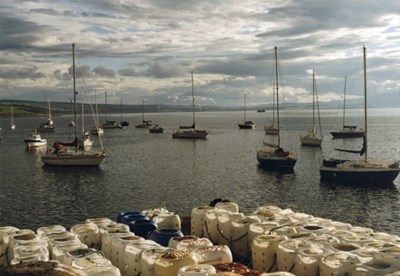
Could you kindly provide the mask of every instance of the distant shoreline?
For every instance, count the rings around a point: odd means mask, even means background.
[[[13,108],[14,117],[40,117],[47,116],[48,108],[48,103],[46,102],[7,100],[0,100],[0,118],[10,117],[11,104]],[[105,104],[99,104],[98,107],[99,114],[103,114],[107,111],[110,114],[135,114],[143,112],[143,105],[128,105],[108,104],[106,109]],[[186,112],[191,112],[191,107],[187,105],[170,105],[165,104],[158,106],[154,104],[145,105],[145,113],[154,113],[158,112],[163,113]],[[63,102],[51,102],[51,110],[52,116],[59,116],[72,114],[72,110],[71,103]],[[234,111],[243,111],[243,106],[203,106],[197,107],[196,111],[201,112]],[[281,110],[307,110],[311,108],[311,103],[286,103],[281,106]],[[266,104],[262,105],[252,106],[247,108],[247,113],[257,113],[257,110],[262,109],[268,112],[272,110],[272,104]],[[340,108],[341,105],[337,102],[333,103],[333,102],[320,104],[320,110],[334,110]],[[85,110],[88,115],[95,106],[88,104],[84,104]],[[361,108],[361,105],[356,103],[346,106],[350,109],[356,109]],[[385,106],[378,109],[385,109],[392,108],[396,109],[400,108],[399,106]],[[379,107],[370,106],[371,109]],[[79,104],[79,110],[81,105]]]

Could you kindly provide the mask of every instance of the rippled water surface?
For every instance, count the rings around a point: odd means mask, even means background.
[[[263,128],[270,113],[248,112],[246,117],[257,124],[256,130],[238,130],[237,123],[243,121],[243,112],[208,112],[196,113],[196,125],[200,128],[207,128],[211,131],[207,140],[186,140],[172,139],[172,130],[180,125],[191,124],[191,113],[146,114],[146,119],[157,120],[165,129],[163,134],[149,133],[147,129],[137,129],[133,126],[141,121],[141,114],[127,114],[123,117],[132,125],[122,130],[106,130],[103,140],[107,156],[99,168],[63,168],[43,167],[40,158],[41,151],[26,150],[23,141],[32,129],[38,126],[46,118],[15,118],[17,129],[13,131],[7,129],[9,119],[1,117],[0,168],[0,226],[11,225],[21,228],[35,229],[41,226],[59,224],[69,227],[91,217],[109,217],[114,219],[120,211],[139,210],[163,206],[184,216],[189,215],[192,208],[205,204],[216,198],[229,199],[238,203],[242,212],[248,214],[260,205],[274,205],[292,210],[372,228],[400,235],[400,181],[398,177],[392,187],[359,187],[321,183],[318,170],[323,156],[334,156],[334,147],[361,148],[361,139],[342,140],[330,138],[329,129],[339,128],[340,120],[334,111],[323,111],[322,116],[324,137],[322,149],[302,147],[298,137],[305,132],[311,123],[309,111],[287,111],[282,119],[282,146],[298,153],[298,160],[293,173],[278,173],[266,172],[258,167],[256,152],[269,137],[264,134]],[[369,121],[369,157],[374,158],[400,160],[400,110],[373,111]],[[55,117],[56,133],[43,134],[50,145],[57,139],[72,140],[73,132],[67,125],[71,117]],[[91,120],[88,116],[86,124],[92,126]],[[95,147],[100,145],[95,136]]]

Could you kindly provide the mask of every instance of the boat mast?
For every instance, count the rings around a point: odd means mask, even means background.
[[[123,110],[122,105],[122,99],[120,99],[121,113],[121,123],[123,119],[122,114]]]
[[[142,121],[144,124],[144,107],[145,101],[143,98],[142,103]]]
[[[74,113],[74,123],[75,125],[74,127],[75,139],[77,143],[77,113],[76,94],[77,94],[76,89],[75,64],[75,43],[73,43],[72,46],[73,64],[73,85],[74,103],[73,107]],[[75,151],[77,151],[77,148],[78,146],[76,142],[75,145]]]
[[[246,91],[244,94],[244,123],[246,123]]]
[[[273,107],[272,114],[273,118],[272,123],[272,127],[275,127],[275,93],[276,95],[275,87],[275,78],[273,78]]]
[[[85,132],[84,116],[84,100],[83,95],[82,93],[82,98],[81,109],[82,107],[81,115],[82,119],[81,120],[82,130],[82,134],[86,133]]]
[[[50,122],[52,119],[51,112],[50,101],[48,98],[48,118]]]
[[[48,111],[49,119],[51,120],[52,119],[51,114],[50,100],[48,100]]]
[[[319,128],[319,132],[321,140],[323,139],[322,133],[321,120],[319,106],[318,96],[316,82],[314,79],[315,95],[315,97],[317,109],[318,119]]]
[[[156,90],[156,94],[157,106],[157,122],[159,122],[159,114],[160,110],[159,103],[158,90]]]
[[[275,46],[275,65],[276,83],[276,89],[277,107],[276,105],[277,111],[277,118],[278,136],[278,147],[280,147],[280,128],[279,111],[279,95],[278,72],[278,59],[277,50],[277,46]]]
[[[14,123],[13,109],[13,105],[11,105],[11,125],[15,124]]]
[[[194,87],[193,72],[191,72],[192,89],[192,106],[193,122],[193,127],[195,130],[195,110],[194,95]]]
[[[107,93],[109,92],[105,92],[105,114],[106,124],[108,120],[108,112],[107,97]]]
[[[312,132],[314,137],[315,135],[315,68],[313,71],[313,76],[312,80],[313,84],[312,83],[313,87],[313,111],[312,128]]]
[[[95,121],[97,132],[99,128],[99,124],[98,111],[97,96],[97,94],[96,89],[95,91],[95,100],[96,116]]]
[[[366,48],[364,44],[363,49],[363,54],[364,72],[364,119],[364,130],[365,128],[364,137],[364,145],[363,145],[365,148],[365,161],[366,163],[368,158],[368,154],[367,131],[367,89],[367,85],[366,58]]]
[[[345,128],[345,114],[346,98],[346,89],[347,77],[345,76],[344,92],[344,96],[343,109],[343,119],[342,117],[343,123],[342,121],[343,131]]]

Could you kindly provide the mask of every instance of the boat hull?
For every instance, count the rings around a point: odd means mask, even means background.
[[[45,139],[44,141],[32,140],[27,139],[23,141],[25,142],[27,147],[29,148],[34,147],[40,147],[45,146],[47,145],[47,141]]]
[[[330,132],[334,139],[335,138],[356,138],[363,137],[364,135],[364,131],[330,131]]]
[[[314,136],[310,136],[306,135],[308,136],[300,137],[301,144],[304,146],[309,146],[320,147],[322,143],[322,139],[318,137]]]
[[[35,131],[37,130],[33,130],[31,134],[24,140],[25,143],[28,148],[36,147],[40,147],[45,146],[47,145],[47,141],[46,139],[42,139],[40,135]]]
[[[42,161],[44,165],[55,166],[99,166],[105,157],[105,155],[100,153],[96,154],[76,154],[73,153],[69,154],[62,154],[58,155],[50,154],[42,156]]]
[[[265,134],[272,135],[278,135],[279,131],[279,129],[275,128],[267,128],[267,127],[263,130],[265,130]]]
[[[342,167],[341,163],[342,164],[346,164],[346,162],[350,162],[352,161],[338,160],[328,161],[324,160],[323,165],[320,169],[320,177],[321,181],[326,182],[335,182],[350,183],[368,185],[377,185],[381,184],[383,185],[392,184],[399,174],[400,170],[398,163],[385,167]]]
[[[262,168],[268,170],[292,170],[297,162],[297,158],[296,158],[292,156],[280,156],[273,154],[269,155],[265,155],[262,151],[258,151],[260,152],[257,152],[257,160]]]
[[[36,129],[36,131],[41,133],[48,132],[55,132],[55,127],[40,127]]]
[[[150,127],[149,130],[150,133],[163,133],[163,129],[164,130],[162,127],[158,127],[158,126],[156,127]]]
[[[142,124],[138,124],[140,125],[135,125],[135,128],[149,128],[153,125]]]
[[[124,128],[120,125],[102,125],[102,127],[101,125],[102,129],[120,129]]]
[[[121,129],[123,128],[120,124],[115,121],[106,121],[106,123],[103,123],[101,126],[102,129]]]
[[[105,134],[104,133],[104,132],[103,128],[99,128],[101,127],[97,128],[96,127],[91,129],[91,134],[93,135],[97,135],[97,136]]]
[[[254,129],[256,127],[255,124],[249,123],[246,123],[242,124],[238,124],[239,128],[242,129]]]
[[[206,139],[207,135],[208,135],[209,131],[205,130],[181,130],[173,132],[172,137],[172,138],[185,139]]]

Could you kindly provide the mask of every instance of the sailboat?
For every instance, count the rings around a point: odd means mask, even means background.
[[[264,128],[265,134],[272,135],[277,135],[279,131],[279,130],[275,124],[275,116],[276,110],[275,106],[276,104],[275,97],[276,93],[275,88],[275,79],[273,79],[273,102],[272,119],[272,124],[270,125],[266,125]]]
[[[84,100],[82,96],[82,106],[81,104],[82,112],[81,116],[82,118],[81,122],[82,132],[80,138],[79,136],[78,144],[79,148],[84,150],[88,150],[92,147],[93,143],[93,141],[90,136],[89,132],[85,130],[84,115]]]
[[[97,99],[97,94],[95,90],[95,113],[96,111],[95,120],[95,125],[96,126],[92,127],[91,132],[92,135],[96,135],[99,136],[104,134],[104,130],[103,129],[99,124],[98,110]]]
[[[317,93],[315,77],[315,70],[313,70],[313,112],[312,127],[310,131],[305,135],[300,137],[301,144],[305,146],[317,146],[317,147],[321,146],[322,142],[322,134],[320,117],[318,101],[318,97]],[[315,128],[316,122],[315,124],[316,115],[315,117],[316,106],[317,108],[318,122],[319,130],[319,134],[317,135]]]
[[[113,120],[108,120],[108,113],[107,106],[108,108],[107,97],[107,92],[105,92],[105,103],[106,113],[105,111],[106,122],[101,125],[102,128],[105,129],[118,129],[116,128],[122,129],[122,126],[120,124]]]
[[[163,133],[164,129],[158,124],[154,124],[149,128],[149,132],[152,133]],[[157,96],[157,120],[159,120],[159,115],[160,107],[158,95]]]
[[[244,93],[244,121],[243,123],[239,123],[238,125],[240,129],[254,129],[256,126],[253,122],[249,120],[248,122],[246,119],[246,93]]]
[[[264,142],[263,143],[263,148],[257,152],[257,159],[261,167],[267,170],[292,170],[296,164],[297,158],[296,156],[288,151],[284,151],[281,147],[280,142],[280,138],[279,101],[279,91],[278,78],[277,47],[275,47],[275,64],[276,84],[277,116],[277,122],[278,134],[277,136],[278,140],[276,145]]]
[[[97,152],[92,152],[80,150],[78,148],[77,125],[77,119],[76,96],[77,93],[76,88],[75,63],[75,45],[73,42],[72,46],[73,66],[73,85],[74,107],[75,138],[73,142],[69,143],[55,142],[53,146],[55,151],[51,152],[50,148],[46,154],[41,157],[42,162],[46,165],[59,166],[99,166],[105,157],[104,150]],[[69,147],[74,147],[74,150],[70,150]]]
[[[11,121],[9,126],[11,130],[15,130],[16,128],[16,126],[14,120],[13,111],[13,107],[11,104]]]
[[[341,130],[334,130],[330,131],[331,135],[335,138],[356,138],[363,137],[364,135],[364,130],[360,129],[359,128],[358,130],[356,125],[346,125],[345,121],[346,109],[346,79],[345,77],[344,92],[343,115],[342,128]]]
[[[142,100],[142,123],[135,125],[136,128],[148,128],[152,126],[152,121],[150,120],[145,120],[144,117],[144,106],[145,102],[146,101]]]
[[[125,120],[123,120],[123,112],[122,99],[120,99],[121,107],[121,119],[120,124],[122,127],[127,126],[129,126],[129,122]]]
[[[190,126],[180,126],[180,129],[176,130],[173,131],[172,138],[189,139],[206,139],[207,136],[209,132],[208,130],[200,130],[195,128],[195,112],[194,93],[194,89],[193,72],[191,72],[192,92],[192,108],[193,124]]]
[[[362,149],[358,151],[354,150],[337,149],[340,151],[364,155],[364,160],[348,160],[332,159],[324,160],[320,171],[321,181],[335,181],[349,183],[356,183],[364,186],[393,184],[392,183],[400,173],[399,162],[388,161],[384,160],[368,160],[368,142],[367,135],[368,117],[367,84],[366,59],[366,48],[364,45],[363,50],[364,74],[364,128],[365,130]]]
[[[48,100],[48,118],[47,122],[43,123],[40,124],[39,128],[37,128],[37,132],[53,132],[55,131],[55,127],[54,123],[52,119],[50,103],[50,100]]]

